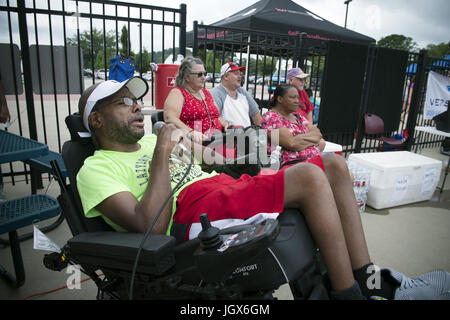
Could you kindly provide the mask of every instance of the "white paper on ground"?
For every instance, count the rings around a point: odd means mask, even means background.
[[[57,245],[42,232],[41,232],[37,226],[38,225],[34,225],[33,228],[34,237],[33,248],[37,250],[42,250],[56,252],[60,253],[61,251],[60,247]]]

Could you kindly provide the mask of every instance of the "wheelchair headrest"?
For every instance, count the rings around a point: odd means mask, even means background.
[[[157,111],[153,113],[152,113],[151,117],[152,125],[159,121],[165,122],[164,121],[164,111],[162,110],[158,111]]]
[[[84,144],[88,143],[92,143],[92,139],[89,131],[84,127],[83,122],[81,115],[77,112],[67,116],[65,119],[66,124],[69,130],[71,138],[72,141],[76,141],[80,142]]]

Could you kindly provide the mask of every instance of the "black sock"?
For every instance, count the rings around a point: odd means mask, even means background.
[[[372,262],[362,267],[353,271],[354,278],[358,283],[360,287],[362,293],[366,298],[370,298],[372,296],[377,296],[382,297],[386,299],[393,299],[395,287],[394,284],[386,280],[381,273],[378,267],[376,267]]]
[[[339,291],[331,291],[330,293],[331,299],[336,300],[365,300],[365,296],[362,294],[359,286],[356,280],[352,287]]]

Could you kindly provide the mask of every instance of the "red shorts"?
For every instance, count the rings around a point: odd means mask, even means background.
[[[299,163],[303,162],[310,163],[314,164],[318,166],[325,172],[325,169],[323,161],[321,156],[319,155],[318,155],[314,157],[303,161],[285,163],[281,169],[282,170],[283,170],[296,164]]]
[[[196,182],[185,188],[180,194],[177,200],[177,208],[173,218],[173,223],[186,226],[186,233],[183,238],[188,241],[189,235],[189,229],[192,223],[199,223],[199,216],[203,213],[207,213],[210,221],[237,219],[247,219],[259,213],[279,213],[283,211],[284,203],[284,171],[279,171],[271,175],[258,175],[254,177],[247,175],[242,175],[239,179],[235,179],[225,174],[222,174]]]

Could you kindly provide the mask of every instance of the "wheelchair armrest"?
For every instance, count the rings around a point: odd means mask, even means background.
[[[101,266],[123,270],[131,272],[143,234],[139,233],[99,232],[93,232],[91,233],[83,233],[76,236],[68,241],[68,245],[70,257],[82,265],[90,265],[101,269]],[[140,257],[137,272],[159,275],[165,272],[175,264],[175,257],[174,253],[175,243],[175,238],[164,235],[156,235],[150,234],[143,246]]]

